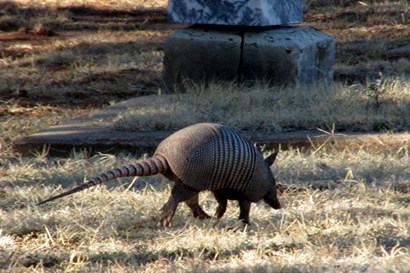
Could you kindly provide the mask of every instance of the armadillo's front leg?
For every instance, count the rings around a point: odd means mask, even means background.
[[[215,215],[216,215],[219,220],[224,214],[226,212],[227,204],[228,199],[221,194],[218,194],[218,193],[214,191],[213,193],[218,203],[218,207],[217,207]]]
[[[186,201],[185,202],[191,210],[195,218],[204,219],[210,218],[210,216],[203,210],[199,204],[198,195],[195,195],[194,197]]]
[[[251,223],[249,221],[249,215],[251,204],[251,202],[245,199],[241,199],[240,201],[239,199],[240,213],[239,220],[242,220],[243,223],[247,224]]]
[[[173,188],[169,199],[162,208],[162,212],[160,222],[161,225],[165,227],[170,227],[171,225],[172,220],[176,210],[179,203],[190,199],[198,195],[198,191],[196,191],[192,189],[187,187],[181,182],[177,182]]]

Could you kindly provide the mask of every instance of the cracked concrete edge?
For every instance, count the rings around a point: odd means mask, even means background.
[[[123,150],[127,150],[131,152],[143,152],[151,150],[155,148],[161,140],[167,136],[167,132],[159,132],[154,135],[150,132],[128,132],[118,131],[113,128],[113,120],[120,111],[124,111],[130,108],[140,107],[149,104],[155,104],[159,105],[167,102],[169,95],[149,95],[135,98],[122,102],[113,105],[88,115],[83,115],[68,121],[60,125],[53,126],[28,136],[21,137],[16,140],[13,147],[20,153],[25,156],[29,156],[48,148],[50,155],[66,156],[74,151],[81,151],[85,150],[91,154],[99,152],[117,152]]]
[[[66,156],[75,151],[85,151],[90,154],[101,153],[115,153],[123,151],[136,154],[153,152],[159,143],[173,132],[169,131],[142,132],[126,132],[113,130],[112,121],[119,111],[148,104],[162,104],[167,102],[169,95],[151,95],[131,99],[106,108],[89,115],[80,116],[61,125],[54,126],[25,137],[16,140],[14,148],[24,156],[29,156],[45,149],[49,149],[49,155],[56,156]],[[267,149],[286,149],[290,147],[305,148],[316,150],[325,146],[335,149],[374,147],[385,147],[398,148],[410,146],[410,133],[406,132],[396,134],[382,133],[355,133],[349,132],[341,134],[329,134],[318,131],[296,131],[294,132],[273,133],[257,132],[242,132],[243,135],[259,146],[263,146]]]

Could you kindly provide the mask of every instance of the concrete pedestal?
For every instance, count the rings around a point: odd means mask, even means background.
[[[173,91],[175,87],[179,87],[184,84],[186,80],[197,83],[203,83],[213,81],[229,81],[227,82],[237,81],[238,77],[238,68],[240,63],[241,47],[241,37],[238,32],[231,31],[207,30],[190,27],[190,28],[179,30],[167,37],[164,50],[164,63],[163,78],[169,90]]]
[[[333,67],[335,56],[335,39],[331,36],[312,27],[284,27],[280,28],[261,31],[245,32],[244,37],[243,56],[241,74],[241,81],[261,81],[276,85],[283,85],[291,83],[312,84],[322,82],[330,82],[333,77]]]
[[[258,82],[266,82],[273,85],[283,85],[293,83],[310,84],[332,80],[333,74],[332,68],[335,55],[335,38],[312,27],[299,26],[297,27],[256,28],[249,28],[245,30],[231,27],[229,32],[226,27],[222,30],[216,28],[205,30],[199,27],[191,27],[177,31],[169,36],[165,42],[164,73],[164,81],[171,92],[180,86],[187,80],[199,83],[203,83],[211,81]]]

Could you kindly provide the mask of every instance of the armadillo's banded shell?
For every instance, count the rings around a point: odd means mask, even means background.
[[[254,171],[257,152],[256,148],[248,141],[229,128],[217,124],[202,123],[187,127],[177,132],[166,139],[158,146],[156,153],[166,158],[169,166],[173,173],[185,184],[197,190],[212,190],[229,189],[244,192],[248,186]]]

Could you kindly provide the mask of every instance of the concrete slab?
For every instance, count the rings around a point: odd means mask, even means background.
[[[85,150],[92,154],[99,152],[108,153],[116,153],[122,151],[127,151],[131,153],[139,153],[143,152],[152,153],[160,142],[174,132],[167,131],[145,132],[128,132],[118,131],[113,128],[113,119],[117,113],[130,107],[134,108],[149,104],[159,105],[167,102],[170,95],[152,95],[132,99],[112,106],[90,115],[78,117],[64,124],[51,127],[29,136],[24,137],[16,141],[15,148],[24,155],[31,155],[36,151],[42,151],[45,146],[50,148],[50,155],[66,156],[75,150]],[[368,134],[360,133],[349,133],[332,135],[317,131],[300,131],[296,132],[280,133],[246,132],[241,134],[259,145],[264,145],[268,148],[276,148],[301,147],[317,149],[322,146],[329,146],[333,149],[342,149],[346,147],[357,148],[369,147],[373,148],[382,147],[388,147],[392,149],[410,145],[410,133],[393,134],[373,133]]]
[[[40,131],[34,134],[20,138],[15,143],[15,148],[21,153],[26,156],[31,155],[37,151],[41,151],[46,147],[50,149],[50,155],[66,156],[74,151],[85,150],[91,154],[99,152],[109,153],[113,153],[126,150],[132,153],[151,151],[159,144],[159,142],[170,134],[169,132],[127,132],[115,130],[113,126],[113,120],[121,110],[123,111],[130,107],[139,107],[148,104],[162,104],[167,102],[167,96],[150,95],[136,98],[125,101],[106,108],[90,115],[85,115],[71,120],[61,125],[54,126]]]
[[[387,58],[394,59],[406,58],[410,58],[410,44],[389,50],[385,53],[385,55]]]

